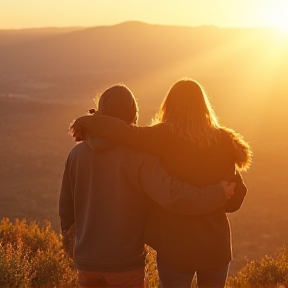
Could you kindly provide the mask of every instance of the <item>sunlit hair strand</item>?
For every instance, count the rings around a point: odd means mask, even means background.
[[[186,78],[178,81],[170,88],[160,107],[158,114],[156,116],[156,122],[171,122],[175,135],[193,143],[198,146],[209,146],[219,137],[219,128],[220,128],[217,117],[202,86],[196,81],[192,79]]]

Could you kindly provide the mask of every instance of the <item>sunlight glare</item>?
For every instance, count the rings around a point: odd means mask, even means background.
[[[280,31],[283,32],[288,33],[288,2],[285,1],[281,3],[282,4],[278,3],[272,4],[267,7],[263,14],[263,21],[265,26],[269,26],[275,28]]]

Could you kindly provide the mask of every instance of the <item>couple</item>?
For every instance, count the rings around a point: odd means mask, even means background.
[[[157,116],[158,124],[145,127],[136,127],[138,108],[132,92],[124,85],[116,85],[109,88],[100,96],[97,113],[91,116],[83,116],[77,119],[71,127],[75,141],[82,141],[71,150],[65,167],[59,203],[59,210],[63,236],[74,223],[76,228],[74,255],[80,287],[144,287],[145,243],[157,250],[157,267],[162,287],[190,287],[193,278],[196,273],[198,287],[224,287],[231,258],[230,230],[226,212],[233,212],[239,209],[246,194],[246,188],[238,171],[248,169],[251,162],[251,152],[248,144],[235,132],[219,125],[215,114],[201,85],[192,79],[182,79],[174,84],[163,101]],[[229,181],[236,183],[235,190],[231,192],[234,187]]]

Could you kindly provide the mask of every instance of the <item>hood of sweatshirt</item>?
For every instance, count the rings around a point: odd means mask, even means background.
[[[107,150],[117,145],[113,142],[109,140],[93,136],[94,137],[88,136],[86,140],[88,144],[95,152],[99,152],[99,153],[103,151]]]

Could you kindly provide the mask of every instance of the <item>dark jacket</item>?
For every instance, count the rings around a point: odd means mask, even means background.
[[[66,230],[75,223],[76,232],[74,252],[76,266],[79,270],[94,271],[125,271],[144,266],[144,233],[147,220],[150,214],[152,199],[171,211],[187,214],[197,214],[206,213],[224,205],[226,201],[224,193],[219,185],[209,187],[201,189],[180,182],[173,179],[162,166],[159,159],[127,147],[117,146],[108,141],[98,139],[94,150],[84,141],[73,148],[69,155],[64,172],[59,203],[59,210],[62,231]]]
[[[228,177],[236,182],[235,193],[226,205],[204,215],[186,216],[170,212],[157,205],[153,208],[153,213],[146,232],[146,243],[155,248],[161,257],[174,266],[187,270],[195,270],[217,267],[227,265],[231,259],[230,230],[226,212],[233,212],[239,209],[246,194],[246,188],[239,173],[234,177],[236,163],[239,167],[247,166],[250,159],[250,151],[244,141],[235,133],[225,129],[221,130],[219,139],[212,145],[206,148],[200,148],[189,142],[180,139],[174,136],[171,123],[161,123],[155,126],[143,127],[130,126],[124,122],[111,117],[94,115],[87,128],[88,132],[124,144],[144,150],[156,155],[160,156],[166,169],[180,180],[201,187],[215,183]]]

